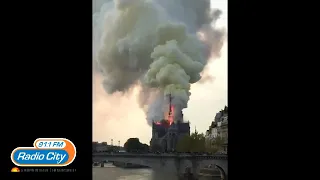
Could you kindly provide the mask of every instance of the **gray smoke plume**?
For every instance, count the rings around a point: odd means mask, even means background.
[[[219,17],[222,11],[216,10],[214,11],[210,10],[210,0],[122,0],[106,1],[98,0],[93,5],[93,12],[97,12],[93,15],[93,42],[94,62],[93,66],[95,70],[101,72],[105,77],[103,83],[106,92],[111,94],[118,91],[122,92],[126,92],[133,86],[137,84],[141,86],[141,92],[138,98],[140,105],[146,112],[149,125],[155,120],[161,120],[164,115],[165,100],[166,95],[171,94],[173,98],[172,102],[178,112],[187,107],[190,94],[190,84],[198,82],[201,78],[200,74],[204,69],[210,57],[215,57],[219,56],[222,45],[224,34],[223,30],[214,29],[214,23]],[[103,4],[100,10],[97,8]]]

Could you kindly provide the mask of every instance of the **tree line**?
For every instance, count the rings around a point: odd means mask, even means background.
[[[183,137],[177,144],[176,151],[179,152],[188,152],[193,153],[197,152],[206,153],[215,153],[223,150],[224,139],[218,136],[218,137],[211,140],[206,140],[204,134],[202,133],[195,132],[188,136],[188,135]],[[156,152],[160,152],[162,151],[162,147],[160,145],[156,145],[152,147],[152,149],[146,144],[141,143],[138,138],[129,138],[124,145],[126,152],[135,152],[139,153]]]
[[[219,136],[215,138],[210,140],[206,140],[204,134],[202,133],[194,132],[189,136],[185,136],[178,142],[177,147],[177,151],[180,152],[198,152],[215,153],[223,150],[224,138],[219,137]]]

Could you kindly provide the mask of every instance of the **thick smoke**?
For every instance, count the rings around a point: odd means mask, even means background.
[[[222,45],[224,33],[220,30],[215,29],[212,25],[219,17],[221,13],[219,10],[210,11],[210,0],[116,0],[112,1],[106,1],[101,8],[100,12],[97,11],[97,4],[103,4],[97,1],[93,6],[93,11],[96,12],[93,17],[93,43],[94,61],[93,68],[104,75],[103,85],[106,91],[110,94],[117,92],[126,92],[133,86],[137,85],[141,86],[141,92],[138,98],[141,107],[146,111],[149,125],[153,121],[162,119],[166,101],[164,97],[168,94],[172,95],[176,110],[180,111],[187,106],[190,94],[190,84],[198,82],[201,78],[201,74],[210,57],[215,57],[219,56]]]

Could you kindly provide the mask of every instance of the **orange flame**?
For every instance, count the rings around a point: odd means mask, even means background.
[[[174,122],[174,107],[172,104],[170,107],[170,112],[168,112],[168,114],[167,118],[169,122],[169,126],[170,125]]]
[[[170,105],[170,111],[165,112],[165,115],[163,116],[167,117],[165,119],[166,122],[163,122],[159,121],[153,123],[157,125],[162,125],[167,127],[172,125],[174,121],[174,106],[172,105]]]

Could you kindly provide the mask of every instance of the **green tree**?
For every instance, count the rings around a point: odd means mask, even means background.
[[[190,150],[191,139],[190,136],[187,135],[185,136],[177,143],[177,147],[176,148],[178,152],[189,152]]]
[[[141,144],[138,138],[129,138],[124,145],[124,147],[127,152],[131,152],[138,151],[140,148],[140,144]]]
[[[206,148],[205,147],[205,137],[203,133],[199,134],[197,133],[199,132],[194,132],[189,136],[185,136],[178,142],[177,147],[177,151],[180,152],[205,152]]]
[[[215,146],[213,142],[215,141],[213,140],[208,140],[206,143],[206,147],[205,148],[206,150],[205,151],[209,153],[216,153],[219,149]]]
[[[208,149],[209,152],[215,153],[219,151],[223,150],[223,145],[225,141],[225,139],[219,136],[215,138],[212,140],[211,139],[211,144],[209,148]]]
[[[146,144],[140,144],[140,150],[139,148],[140,152],[148,152],[150,150],[148,145]]]
[[[149,150],[149,146],[146,144],[142,144],[139,140],[138,138],[129,138],[124,145],[125,150],[128,152],[148,152]]]
[[[190,152],[205,152],[205,137],[203,133],[200,133],[200,135],[197,131],[193,133],[192,133],[190,137],[191,138],[190,142],[191,140],[190,147]]]
[[[217,137],[212,140],[208,141],[206,148],[207,153],[208,152],[215,153],[219,151],[223,150],[223,145],[225,141],[225,139],[219,136]]]

